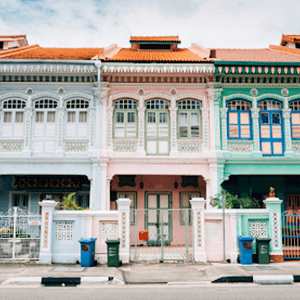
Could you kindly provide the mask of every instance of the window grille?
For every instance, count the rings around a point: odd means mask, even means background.
[[[137,107],[137,101],[130,99],[121,99],[114,101],[114,108],[117,109],[136,109]]]
[[[227,103],[227,105],[228,109],[231,110],[250,110],[250,103],[246,101],[240,100],[234,100]]]
[[[266,101],[261,101],[258,106],[260,110],[281,110],[281,103],[279,101],[271,100],[264,100]]]
[[[66,108],[69,109],[87,109],[89,106],[89,102],[87,100],[81,99],[73,99],[66,102]]]
[[[196,100],[190,99],[184,99],[177,102],[178,109],[200,109],[201,107],[201,102]]]
[[[50,99],[40,99],[42,100],[38,100],[34,102],[34,107],[37,109],[53,109],[57,108],[58,102],[58,101]]]
[[[3,109],[23,109],[26,105],[26,101],[22,100],[14,99],[11,99],[3,101]]]
[[[149,109],[168,109],[169,107],[169,101],[161,99],[154,99],[147,101],[146,108]]]

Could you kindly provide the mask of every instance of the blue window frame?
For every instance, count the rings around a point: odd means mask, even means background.
[[[260,142],[261,150],[264,156],[283,156],[284,152],[284,140],[283,127],[281,107],[281,102],[274,100],[261,100],[258,104],[260,111],[259,121],[260,127]]]
[[[290,102],[289,107],[291,110],[291,136],[293,140],[300,140],[300,100],[296,100],[292,102]]]
[[[251,115],[250,106],[251,108],[250,102],[243,100],[238,99],[232,100],[227,102],[228,114],[228,120],[227,124],[228,134],[228,139],[230,140],[232,139],[251,140],[253,139],[252,132],[252,128]]]

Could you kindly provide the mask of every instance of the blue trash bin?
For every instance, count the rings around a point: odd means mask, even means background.
[[[243,264],[247,265],[248,264],[252,264],[253,262],[252,245],[252,241],[255,239],[252,237],[239,236],[238,238],[239,244],[239,255],[240,263]]]
[[[90,267],[94,266],[95,260],[95,241],[98,239],[96,238],[85,239],[81,238],[79,241],[81,245],[81,266],[84,267]]]

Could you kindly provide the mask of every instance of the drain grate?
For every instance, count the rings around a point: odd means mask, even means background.
[[[53,269],[52,272],[81,272],[85,270],[85,268],[83,267],[75,267],[77,268],[71,267],[57,267]]]
[[[269,266],[243,266],[241,267],[248,271],[256,271],[271,270],[276,270],[276,268]]]
[[[61,286],[76,286],[81,283],[81,279],[80,277],[76,277],[68,278],[67,277],[59,278],[43,277],[42,279],[42,283],[43,285],[48,287],[52,286],[56,287]]]

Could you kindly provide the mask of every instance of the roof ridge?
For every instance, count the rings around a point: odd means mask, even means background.
[[[0,53],[0,58],[2,58],[8,56],[12,54],[14,54],[22,52],[27,52],[25,51],[30,50],[35,48],[39,48],[41,47],[37,44],[33,45],[31,45],[15,49],[8,50],[3,53],[4,54]]]
[[[210,50],[269,50],[269,48],[207,48]]]

